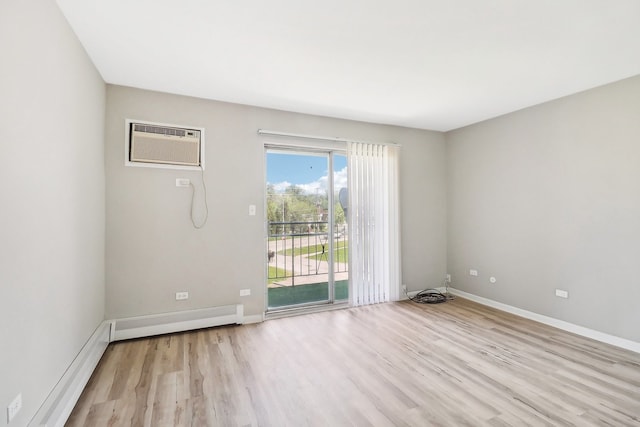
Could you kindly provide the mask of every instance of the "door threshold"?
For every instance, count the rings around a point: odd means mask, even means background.
[[[267,311],[264,316],[265,320],[270,320],[274,319],[306,314],[335,310],[349,308],[350,306],[348,300],[343,302],[338,302],[331,304],[325,304],[291,308],[273,309]]]

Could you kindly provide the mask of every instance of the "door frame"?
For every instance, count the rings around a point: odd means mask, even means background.
[[[348,299],[335,301],[335,238],[335,208],[336,198],[334,194],[334,154],[346,156],[346,145],[342,144],[338,147],[318,147],[317,145],[297,142],[293,143],[284,143],[279,141],[275,144],[264,141],[264,181],[263,185],[264,197],[264,230],[265,248],[269,248],[269,225],[267,205],[267,174],[268,170],[267,153],[284,153],[304,155],[311,153],[327,157],[327,189],[328,211],[327,241],[328,245],[328,278],[327,282],[328,290],[328,299],[318,302],[312,302],[296,304],[280,307],[269,307],[268,284],[268,259],[265,263],[263,285],[265,290],[264,301],[265,317],[279,317],[284,314],[336,308],[342,308],[349,305]]]

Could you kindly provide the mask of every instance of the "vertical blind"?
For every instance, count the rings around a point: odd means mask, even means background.
[[[357,306],[397,300],[401,281],[400,258],[398,190],[398,147],[394,146],[354,142],[348,142],[348,166],[350,197],[349,227],[350,287],[349,297],[351,305]]]

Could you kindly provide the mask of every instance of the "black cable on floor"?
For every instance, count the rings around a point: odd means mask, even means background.
[[[448,296],[435,289],[426,289],[419,292],[413,297],[409,296],[409,295],[405,289],[405,293],[410,300],[417,303],[426,304],[434,304],[446,302],[448,300],[453,298]]]

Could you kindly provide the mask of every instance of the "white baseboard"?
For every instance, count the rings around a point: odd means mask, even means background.
[[[94,332],[54,388],[29,424],[30,427],[63,427],[110,341],[110,331],[111,325],[109,321],[104,321]]]
[[[150,315],[117,319],[113,320],[114,326],[112,334],[112,341],[152,336],[224,325],[246,323],[242,304],[231,305],[201,309]]]
[[[640,343],[615,336],[550,317],[525,310],[459,290],[453,288],[449,288],[450,293],[475,302],[507,312],[573,333],[579,335],[622,348],[638,353],[640,353]]]
[[[259,323],[264,321],[264,314],[259,314],[257,315],[250,315],[244,316],[242,324],[246,324]]]

